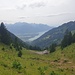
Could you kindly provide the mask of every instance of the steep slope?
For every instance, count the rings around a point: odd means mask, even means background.
[[[26,43],[24,42],[12,33],[6,29],[6,28],[3,22],[0,24],[0,42],[5,44],[10,45],[12,42],[14,45],[15,39],[16,39],[18,43],[19,44],[23,46],[26,46]]]
[[[75,30],[75,21],[73,22],[72,20],[71,22],[65,23],[62,25],[58,27],[51,30],[50,30],[43,35],[39,38],[33,41],[32,44],[33,45],[35,45],[41,47],[41,48],[50,46],[53,42],[54,43],[60,44],[61,41],[64,35],[66,30],[68,29],[70,31],[74,32]]]

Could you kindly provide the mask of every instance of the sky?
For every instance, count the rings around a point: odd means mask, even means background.
[[[75,20],[75,0],[0,0],[0,22],[9,23],[24,22],[32,23],[36,23],[40,24],[38,23],[48,24],[50,26],[58,26],[66,22],[73,21]]]

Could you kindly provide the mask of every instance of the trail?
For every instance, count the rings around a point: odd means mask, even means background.
[[[43,51],[31,51],[31,52],[42,55],[44,54],[48,54],[50,52],[46,50]]]

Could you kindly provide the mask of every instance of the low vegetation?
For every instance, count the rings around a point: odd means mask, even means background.
[[[12,49],[8,46],[5,45],[1,43],[0,46],[0,74],[3,75],[75,75],[75,44],[70,44],[72,45],[65,47],[62,51],[61,47],[56,47],[56,51],[52,53],[42,55],[34,53],[32,50],[27,50],[24,48],[20,51],[22,51],[22,55],[20,59],[20,57],[18,57],[17,53],[18,55],[18,50],[17,52],[13,46]],[[4,48],[3,50],[1,49]]]

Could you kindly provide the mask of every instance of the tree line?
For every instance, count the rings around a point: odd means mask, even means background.
[[[21,53],[22,48],[22,44],[19,42],[17,37],[15,37],[14,42],[12,39],[10,35],[11,34],[6,28],[3,22],[2,22],[0,26],[0,42],[6,45],[10,46],[11,50],[13,45],[13,47],[14,47],[16,51],[20,51],[18,53],[19,58],[20,57],[22,56],[22,51]],[[13,44],[12,45],[12,46],[9,45]]]
[[[62,50],[66,47],[72,44],[73,43],[75,43],[75,33],[73,33],[67,29],[63,38],[60,45]],[[54,42],[51,46],[50,44],[49,51],[50,49],[50,53],[54,52],[56,49],[57,46]]]
[[[75,33],[73,34],[70,32],[72,31],[66,30],[64,37],[61,43],[61,47],[62,49],[68,46],[68,45],[72,45],[70,44],[75,43]]]
[[[11,43],[11,38],[3,22],[2,22],[0,26],[0,42],[5,43],[3,44],[10,45]]]

